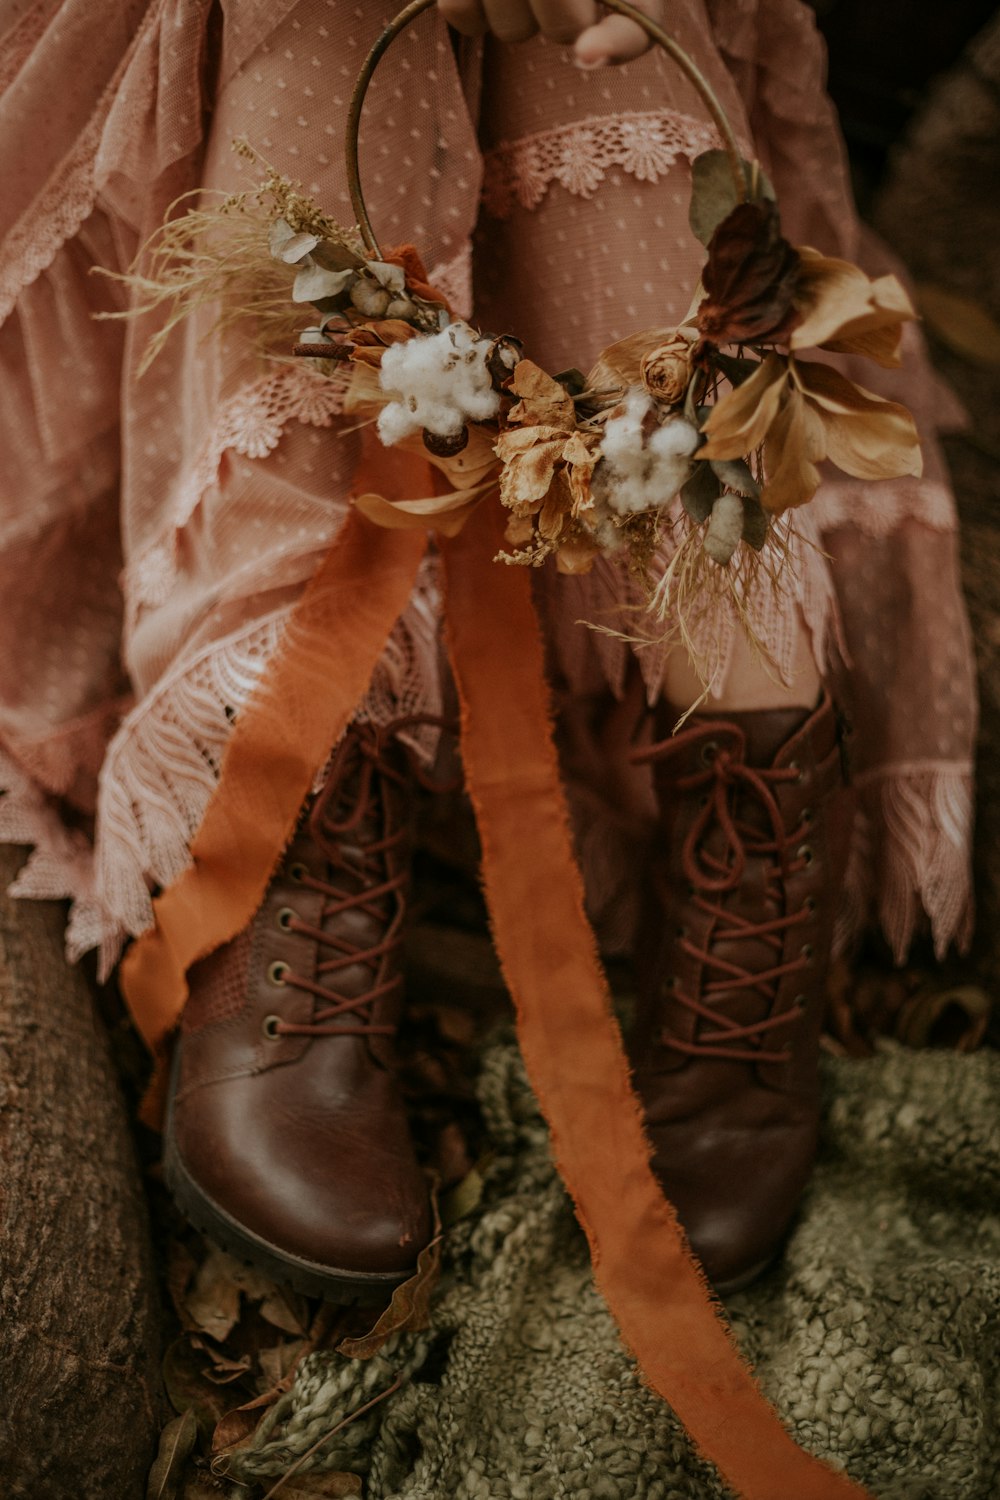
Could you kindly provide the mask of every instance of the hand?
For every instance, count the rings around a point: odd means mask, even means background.
[[[601,15],[596,0],[438,0],[438,8],[448,24],[465,36],[478,37],[490,32],[504,42],[524,41],[538,33],[557,43],[573,47],[575,61],[581,68],[590,69],[609,63],[626,62],[644,53],[651,44],[645,33],[634,22],[616,14]],[[636,7],[658,22],[662,19],[662,0],[632,0]]]

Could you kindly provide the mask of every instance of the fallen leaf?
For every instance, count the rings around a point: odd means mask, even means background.
[[[177,1500],[185,1465],[194,1448],[198,1435],[198,1423],[193,1411],[189,1409],[168,1423],[161,1433],[157,1456],[150,1471],[147,1483],[146,1500]]]
[[[207,1242],[207,1253],[184,1299],[185,1310],[197,1329],[214,1340],[224,1341],[238,1320],[240,1309],[239,1265],[233,1258],[210,1242]]]
[[[434,1234],[428,1245],[419,1253],[415,1274],[395,1289],[390,1303],[367,1334],[356,1338],[344,1338],[336,1347],[337,1352],[348,1358],[368,1359],[378,1352],[390,1336],[403,1329],[421,1329],[428,1326],[431,1295],[440,1273],[441,1249],[441,1223],[437,1195],[435,1190],[431,1195],[434,1218]]]
[[[260,1368],[269,1387],[274,1387],[287,1377],[294,1368],[306,1344],[305,1338],[280,1342],[259,1352],[258,1361]]]
[[[167,1348],[162,1365],[164,1386],[171,1404],[178,1413],[194,1412],[200,1429],[206,1437],[210,1436],[217,1423],[227,1410],[232,1398],[227,1399],[217,1385],[208,1379],[201,1364],[186,1335],[181,1335]]]

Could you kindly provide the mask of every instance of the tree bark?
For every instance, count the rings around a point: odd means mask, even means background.
[[[0,1489],[7,1500],[131,1500],[142,1496],[159,1426],[159,1313],[145,1202],[108,1039],[86,977],[63,960],[64,911],[56,903],[16,902],[0,893],[0,1394]],[[0,892],[5,892],[24,854],[17,849],[0,848]]]

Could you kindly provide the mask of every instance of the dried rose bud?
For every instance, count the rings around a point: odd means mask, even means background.
[[[445,435],[437,434],[424,427],[422,435],[424,445],[429,452],[436,457],[445,458],[453,457],[462,452],[467,445],[469,440],[468,428],[464,426],[457,434]]]
[[[510,336],[501,336],[493,340],[486,356],[486,367],[491,377],[493,388],[500,392],[522,358],[522,346],[520,341]]]
[[[691,377],[691,355],[697,335],[691,330],[678,329],[672,337],[645,356],[641,364],[640,371],[642,381],[648,391],[656,400],[669,405],[677,404],[683,399]]]

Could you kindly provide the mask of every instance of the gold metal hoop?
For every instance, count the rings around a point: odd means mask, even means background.
[[[381,253],[364,201],[358,159],[358,137],[363,104],[376,66],[393,41],[418,16],[435,5],[438,0],[411,0],[380,35],[363,63],[351,98],[346,129],[346,160],[349,190],[357,223],[367,252],[377,259]],[[747,198],[747,189],[740,153],[731,125],[714,91],[689,55],[654,21],[626,0],[600,0],[604,7],[633,21],[665,52],[676,62],[698,92],[721,136],[728,158],[739,202]]]

